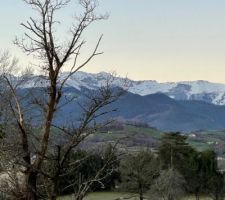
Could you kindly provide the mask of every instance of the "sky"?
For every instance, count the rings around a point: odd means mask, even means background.
[[[87,47],[82,51],[83,58],[91,52],[99,36],[103,33],[103,39],[99,49],[105,53],[97,57],[82,70],[93,73],[104,71],[109,72],[115,72],[119,75],[128,77],[137,80],[156,80],[160,82],[188,80],[205,80],[225,83],[225,0],[99,0],[99,5],[98,12],[103,13],[107,12],[111,15],[108,20],[98,22],[90,27],[84,36],[87,41]],[[9,0],[1,2],[0,13],[0,50],[8,49],[11,53],[19,58],[23,66],[27,65],[33,61],[33,57],[28,57],[21,52],[19,48],[13,45],[13,41],[16,36],[21,37],[24,31],[20,24],[21,22],[25,22],[29,17],[34,15],[33,11],[21,0]],[[73,14],[75,11],[79,12],[79,8],[76,3],[72,3],[66,8],[59,13],[61,24],[58,29],[60,35],[62,39],[66,38],[68,33],[67,29],[73,20]]]

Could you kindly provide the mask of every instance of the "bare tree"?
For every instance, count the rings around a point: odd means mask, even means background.
[[[185,194],[185,190],[184,185],[185,187],[185,181],[182,175],[180,175],[174,168],[170,168],[167,170],[162,170],[159,176],[155,181],[149,193],[152,199],[173,200],[178,200],[182,199]]]
[[[106,179],[110,178],[111,179],[113,177],[109,177],[115,173],[115,171],[119,165],[119,159],[121,154],[116,154],[119,153],[116,149],[116,142],[113,146],[111,145],[106,146],[102,148],[97,152],[92,153],[88,152],[87,156],[77,161],[76,159],[74,163],[69,163],[73,165],[73,167],[68,168],[71,170],[67,170],[67,173],[63,174],[62,175],[62,179],[66,174],[68,178],[68,176],[72,175],[72,177],[74,172],[80,166],[82,170],[82,165],[88,162],[89,162],[91,166],[88,171],[92,171],[91,174],[83,174],[78,172],[78,173],[75,172],[78,177],[76,178],[78,179],[70,179],[71,184],[67,184],[65,189],[71,187],[74,189],[74,193],[73,198],[75,200],[82,200],[85,196],[92,188],[96,188],[96,186],[101,186],[102,190],[106,187],[107,181]],[[95,159],[93,164],[93,158]],[[95,171],[94,173],[92,172]]]
[[[56,150],[53,156],[54,160],[56,161],[55,170],[51,175],[48,175],[50,181],[52,182],[49,194],[52,194],[51,199],[55,199],[58,194],[58,187],[57,189],[59,178],[63,175],[65,167],[66,162],[71,151],[77,147],[90,135],[96,133],[96,131],[107,125],[107,124],[112,122],[107,120],[100,123],[100,122],[95,121],[100,117],[105,115],[110,112],[115,111],[110,109],[104,110],[101,109],[112,103],[122,94],[120,93],[113,94],[112,89],[108,86],[101,87],[97,93],[97,94],[89,96],[89,103],[85,104],[85,108],[83,105],[82,107],[84,111],[79,123],[77,127],[74,126],[70,127],[63,127],[53,126],[60,130],[62,134],[65,141],[62,143],[57,143],[57,145],[54,145]],[[115,161],[115,157],[109,157],[107,163],[102,168],[98,170],[95,176],[90,178],[89,180],[84,182],[80,182],[80,186],[79,190],[76,195],[76,200],[81,200],[86,194],[92,184],[101,180],[108,176],[111,172],[107,174],[102,175],[103,170],[108,167],[112,165]],[[113,153],[116,149],[116,145],[113,149]]]
[[[113,92],[108,82],[93,95],[89,96],[88,106],[82,106],[84,112],[80,119],[79,124],[69,127],[58,126],[53,124],[56,113],[60,108],[60,101],[64,94],[63,90],[66,84],[67,80],[79,70],[85,66],[96,56],[102,53],[98,49],[102,36],[100,37],[95,46],[92,53],[88,56],[84,62],[78,64],[78,59],[85,42],[82,37],[84,32],[93,22],[106,19],[108,15],[97,15],[95,12],[97,5],[96,0],[80,0],[79,3],[83,9],[83,12],[77,16],[70,29],[70,39],[60,43],[57,37],[56,30],[58,22],[55,16],[57,12],[70,3],[70,0],[24,0],[37,14],[37,18],[30,17],[28,22],[20,24],[26,29],[23,39],[15,39],[15,44],[19,46],[26,54],[35,56],[40,63],[39,66],[45,76],[40,76],[37,82],[41,79],[48,85],[44,91],[45,93],[38,97],[29,92],[29,96],[32,100],[32,104],[41,109],[40,128],[34,132],[31,127],[29,119],[32,111],[26,108],[29,103],[23,103],[26,96],[18,94],[18,88],[27,81],[29,81],[29,77],[26,73],[19,81],[18,78],[15,85],[12,80],[11,73],[11,66],[16,65],[14,60],[10,65],[8,57],[0,64],[3,71],[1,76],[10,92],[10,98],[8,98],[8,105],[13,117],[15,126],[19,135],[19,143],[21,146],[21,152],[22,162],[20,159],[18,163],[26,168],[23,171],[25,180],[23,186],[23,190],[20,199],[29,200],[34,200],[39,199],[37,184],[37,180],[39,176],[44,176],[46,179],[51,180],[51,187],[49,195],[50,199],[54,200],[58,197],[57,185],[67,159],[71,151],[81,143],[86,138],[91,134],[95,133],[97,129],[105,125],[105,123],[96,124],[96,120],[112,110],[103,109],[116,100],[123,93],[119,92]],[[54,149],[57,150],[55,154],[57,162],[56,171],[52,174],[46,173],[43,169],[43,163],[50,161],[48,156]],[[52,140],[52,128],[57,128],[63,136],[64,142],[59,143],[55,140]],[[66,65],[70,66],[69,71],[65,77],[60,79],[60,75],[65,69]],[[97,175],[95,182],[99,177]]]
[[[121,176],[122,182],[121,187],[128,191],[135,192],[133,193],[138,193],[138,199],[142,200],[146,199],[144,197],[144,193],[150,188],[153,182],[153,180],[158,174],[158,167],[159,163],[156,157],[151,151],[147,150],[143,150],[136,154],[130,154],[125,157],[122,161],[120,166]]]

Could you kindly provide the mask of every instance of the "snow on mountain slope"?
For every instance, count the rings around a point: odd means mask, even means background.
[[[129,88],[128,89],[129,92],[143,96],[156,93],[163,93],[167,95],[172,98],[179,100],[199,100],[219,105],[225,105],[225,84],[217,83],[213,83],[206,81],[198,80],[200,81],[192,81],[172,82],[158,83],[160,82],[150,80],[142,81],[136,81],[124,78],[119,77],[115,77],[112,82],[114,86]],[[106,83],[110,78],[110,73],[102,72],[95,74],[83,72],[78,72],[67,80],[66,85],[81,90],[82,88],[86,88],[91,90],[95,90]],[[46,79],[45,81],[43,76],[40,82],[39,77],[34,75],[23,87],[27,88],[32,87],[45,87],[47,84]],[[69,73],[62,73],[60,76],[60,80],[63,80]]]
[[[193,94],[203,93],[204,91],[204,93],[217,92],[224,92],[225,90],[225,84],[217,83],[211,83],[207,81],[203,81],[202,80],[198,81],[194,81],[190,82],[191,81],[179,82],[183,84],[192,86],[190,92]]]
[[[156,93],[162,93],[166,94],[172,98],[180,100],[200,100],[219,105],[225,105],[225,84],[217,83],[211,83],[207,81],[194,81],[172,82],[158,83],[160,82],[150,80],[142,81],[135,81],[119,77],[116,77],[112,83],[116,86],[123,87],[125,82],[128,89],[130,93],[138,94],[143,96]],[[82,87],[90,89],[95,89],[105,84],[108,78],[109,80],[110,74],[103,72],[95,74],[87,73],[83,72],[79,72],[74,75],[68,80],[67,84],[73,87],[80,88]]]
[[[135,82],[137,81],[132,81],[132,84],[130,88],[129,89],[130,92],[144,96],[150,94],[159,93],[157,92],[165,93],[169,92],[172,88],[176,87],[177,84],[175,83],[159,83],[155,81],[141,81]]]

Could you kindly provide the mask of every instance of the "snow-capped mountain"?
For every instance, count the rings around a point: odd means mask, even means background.
[[[137,82],[133,81],[133,87],[130,88],[129,91],[136,94],[142,95],[142,96],[160,92],[165,94],[170,97],[177,100],[199,100],[218,105],[225,105],[225,84],[217,83],[212,83],[207,81],[203,81],[202,80],[198,81],[194,81],[174,82],[159,83],[155,81],[143,81]]]
[[[160,83],[156,81],[149,80],[143,81],[136,81],[125,78],[119,77],[110,78],[111,74],[104,72],[102,72],[95,74],[83,72],[78,72],[67,80],[66,84],[68,87],[72,87],[81,90],[82,88],[86,88],[91,90],[95,90],[106,83],[109,79],[114,86],[127,88],[129,92],[143,96],[151,94],[159,93],[163,93],[172,98],[178,100],[199,100],[218,105],[225,105],[225,84],[217,83],[213,83],[206,81],[199,80],[199,81],[170,82]],[[44,87],[47,83],[43,78],[41,81],[35,76],[28,81],[23,87]],[[60,76],[60,79],[63,80],[68,74],[63,72]]]
[[[123,87],[129,91],[115,102],[105,109],[113,110],[116,108],[117,112],[110,113],[108,117],[126,121],[143,122],[151,126],[164,131],[178,131],[189,132],[199,130],[225,130],[225,84],[211,83],[206,81],[174,82],[161,83],[149,80],[143,81],[136,81],[119,77],[112,77],[110,74],[103,72],[96,74],[82,72],[78,72],[67,79],[69,73],[64,73],[60,74],[59,85],[66,79],[66,87],[63,91],[65,95],[62,96],[61,105],[65,105],[58,110],[58,114],[55,119],[55,123],[62,124],[67,124],[71,119],[74,121],[79,120],[83,111],[80,105],[87,101],[86,93],[92,90],[96,90],[110,81],[113,86],[118,87]],[[33,96],[39,96],[43,91],[40,87],[46,87],[49,83],[45,76],[34,75],[23,77],[17,77],[9,75],[11,82],[20,87],[19,94],[26,96],[31,89]],[[77,97],[74,101],[70,101],[70,96]]]
[[[217,83],[213,83],[206,81],[196,81],[174,82],[170,82],[160,83],[156,81],[149,80],[143,81],[136,81],[124,78],[119,77],[115,77],[113,81],[113,85],[127,88],[129,92],[143,96],[156,93],[163,93],[167,95],[172,98],[179,100],[200,100],[218,105],[225,105],[225,84]],[[82,72],[78,72],[71,77],[67,82],[68,85],[74,87],[78,89],[82,88],[82,87],[90,89],[95,89],[106,83],[106,80],[110,79],[110,74],[103,72],[95,74],[88,73]],[[67,74],[62,74],[63,77]]]

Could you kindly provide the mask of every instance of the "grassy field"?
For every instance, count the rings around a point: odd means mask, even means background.
[[[85,199],[86,200],[115,200],[121,197],[126,197],[124,198],[129,197],[134,196],[134,195],[126,193],[112,192],[94,192],[96,193],[92,193],[88,195]],[[57,200],[71,200],[71,197],[69,196],[65,197],[62,197]],[[195,200],[195,198],[193,197],[187,197],[182,200]],[[200,200],[211,200],[211,198],[203,197],[201,197]],[[137,196],[132,198],[128,198],[131,200],[138,200]]]
[[[120,197],[129,197],[132,195],[130,194],[125,193],[113,192],[94,192],[96,193],[92,193],[88,195],[85,199],[86,200],[114,200]],[[57,200],[71,200],[71,197],[69,196],[65,196],[67,197],[62,197]],[[136,200],[135,196],[134,198],[129,199],[131,200]]]
[[[121,142],[126,141],[126,142],[125,146],[131,148],[131,147],[135,149],[136,148],[143,146],[149,146],[148,144],[155,146],[159,143],[161,138],[163,134],[163,132],[150,128],[131,126],[132,125],[127,125],[121,130],[114,130],[106,132],[102,132],[95,135],[91,138],[89,138],[95,142],[97,142],[96,141],[104,143],[106,141],[116,141],[122,138]],[[220,133],[214,132],[203,132],[203,133],[194,138],[188,138],[187,142],[192,146],[200,151],[206,150],[207,149],[211,149],[216,142],[219,143],[225,139],[225,136]],[[208,142],[212,142],[214,144],[209,144]]]

